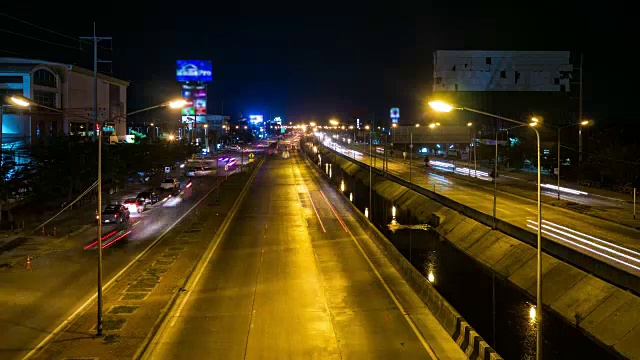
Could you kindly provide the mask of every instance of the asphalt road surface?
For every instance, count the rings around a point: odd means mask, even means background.
[[[95,228],[91,227],[82,233],[51,244],[47,252],[33,259],[30,270],[26,270],[23,266],[0,271],[0,332],[0,359],[20,359],[36,346],[82,304],[96,292],[97,256],[95,249],[85,251],[83,247],[96,239]],[[212,188],[215,179],[202,177],[194,180],[192,188],[186,190],[183,197],[166,207],[164,202],[156,204],[139,216],[132,215],[130,228],[132,232],[103,251],[103,283],[105,284],[165,230],[169,228]],[[104,233],[109,232],[113,226],[104,226]]]
[[[626,226],[547,204],[542,204],[543,236],[634,275],[640,276],[640,231]],[[487,214],[493,214],[493,189],[489,186],[482,186],[453,177],[449,177],[414,166],[410,169],[408,164],[397,160],[388,162],[388,172],[408,181],[410,177],[413,184],[432,191]],[[500,191],[497,196],[496,214],[498,218],[512,224],[532,232],[537,233],[537,205],[536,201]],[[333,143],[329,147],[360,162],[368,164],[369,159],[367,154]],[[382,160],[378,159],[378,167],[381,168]]]
[[[393,289],[399,299],[393,298],[352,237],[365,236],[359,225],[349,214],[351,210],[340,205],[337,192],[318,179],[306,162],[296,155],[286,160],[275,156],[264,164],[210,260],[203,269],[202,277],[182,302],[177,303],[145,356],[150,359],[181,359],[213,357],[223,359],[339,359],[344,358],[367,359],[429,359],[432,345],[437,349],[447,348],[448,358],[464,358],[461,351],[419,301],[414,293]],[[409,317],[413,318],[422,335],[410,325]],[[392,272],[390,264],[379,273]],[[411,309],[413,315],[408,315],[402,304]],[[407,288],[405,282],[397,281]]]

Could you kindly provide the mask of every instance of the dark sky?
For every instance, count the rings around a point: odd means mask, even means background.
[[[248,2],[244,9],[225,9],[217,2],[183,6],[178,1],[165,6],[161,3],[151,6],[109,3],[96,8],[68,9],[59,4],[46,8],[35,6],[24,13],[24,3],[3,6],[0,12],[24,20],[41,28],[0,15],[0,56],[34,57],[91,67],[91,47],[74,39],[92,34],[92,22],[96,20],[98,36],[113,36],[113,52],[100,49],[102,59],[113,60],[113,75],[132,81],[129,91],[129,110],[159,103],[180,95],[180,89],[174,78],[176,59],[210,59],[213,63],[214,81],[209,88],[209,113],[219,113],[224,102],[224,113],[236,117],[240,114],[258,113],[281,116],[293,121],[325,120],[333,115],[345,120],[355,116],[366,118],[375,111],[377,118],[387,118],[390,106],[400,106],[402,121],[420,117],[431,88],[433,50],[440,49],[524,50],[563,50],[582,51],[585,55],[585,115],[616,121],[627,121],[631,115],[625,103],[632,102],[631,81],[621,70],[631,71],[632,67],[621,65],[634,50],[626,42],[635,37],[636,30],[621,9],[607,9],[605,4],[592,9],[574,4],[533,7],[530,2],[517,7],[473,6],[457,1],[447,5],[389,9],[350,9],[338,5],[310,4],[295,14],[292,9],[254,8]],[[109,65],[101,65],[101,71],[109,71]],[[100,46],[110,47],[112,43],[104,42]]]

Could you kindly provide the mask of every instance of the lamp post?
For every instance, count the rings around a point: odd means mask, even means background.
[[[476,148],[476,144],[477,146],[476,139],[476,129],[475,125],[471,122],[468,122],[467,125],[470,129],[473,128],[473,135],[472,140],[473,144],[474,162],[474,177],[477,177],[477,167]]]
[[[537,327],[536,346],[536,360],[542,359],[542,302],[541,289],[542,252],[541,235],[542,231],[541,222],[542,222],[541,189],[540,135],[536,127],[539,123],[538,119],[532,118],[530,123],[523,122],[474,109],[465,107],[456,107],[441,101],[432,101],[428,103],[436,112],[449,112],[454,109],[459,110],[464,110],[507,121],[523,126],[529,126],[536,132],[537,148],[537,231],[537,277],[536,312]]]
[[[498,133],[505,130],[508,134],[508,131],[517,128],[522,127],[528,125],[519,125],[506,129],[500,129],[496,130],[495,139],[495,151],[494,172],[494,176],[493,181],[494,185],[493,202],[493,228],[496,229],[497,215],[497,186],[498,168],[497,163],[498,165]]]
[[[97,226],[98,270],[97,293],[97,336],[102,336],[102,310],[103,306],[102,287],[102,218],[101,214],[102,198],[102,140],[97,125],[96,130],[98,150],[97,167],[98,171],[97,190]],[[184,106],[185,100],[180,99],[175,101],[160,104],[131,112],[124,115],[120,115],[101,121],[103,125],[106,121],[112,121],[156,108],[168,106],[172,108],[180,108]],[[31,105],[40,107],[61,113],[65,113],[65,111],[49,107],[36,103],[31,100],[24,97],[13,96],[11,99],[15,104],[25,107]]]
[[[557,195],[557,199],[560,200],[560,181],[561,159],[561,132],[559,132],[563,129],[575,126],[579,126],[579,163],[583,162],[582,161],[582,127],[590,125],[592,121],[586,120],[582,120],[578,123],[572,124],[564,126],[559,127],[555,127],[557,134]]]

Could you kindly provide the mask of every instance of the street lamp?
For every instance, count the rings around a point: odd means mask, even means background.
[[[98,273],[97,296],[97,303],[98,307],[97,316],[97,336],[102,336],[102,310],[103,306],[102,291],[102,210],[102,145],[102,140],[98,129],[95,128],[98,141],[98,161],[97,200],[97,223]],[[115,116],[102,121],[102,123],[115,120],[121,118],[125,118],[128,116],[157,108],[168,106],[175,109],[184,106],[186,100],[180,99],[179,100],[168,102],[138,110],[122,115]],[[65,113],[65,111],[41,105],[27,98],[19,96],[12,96],[11,100],[17,105],[24,107],[32,105],[55,111],[61,113]]]
[[[338,121],[334,119],[330,119],[329,122],[331,125],[335,126],[339,125],[339,121]]]
[[[536,117],[532,118],[530,123],[523,122],[470,108],[464,107],[455,107],[442,101],[430,101],[429,106],[438,112],[449,112],[454,109],[459,110],[464,110],[495,118],[525,126],[529,126],[535,131],[537,140],[537,221],[538,225],[537,232],[537,287],[536,306],[540,314],[540,318],[537,324],[536,351],[536,359],[540,360],[542,357],[542,310],[541,283],[542,255],[541,234],[542,229],[541,224],[542,220],[541,191],[541,173],[540,150],[540,136],[538,131],[535,127],[540,121]]]
[[[571,127],[575,126],[579,126],[579,164],[582,160],[582,127],[590,125],[592,123],[588,120],[584,120],[577,123],[559,127],[553,126],[556,130],[557,134],[557,191],[557,199],[560,200],[560,181],[561,159],[561,134],[560,130]]]

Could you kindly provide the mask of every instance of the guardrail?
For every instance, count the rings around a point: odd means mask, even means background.
[[[542,241],[542,248],[546,253],[577,267],[618,287],[640,294],[640,278],[598,260],[555,242],[543,236]],[[408,188],[418,193],[489,227],[494,228],[494,221],[493,216],[467,206],[442,195],[419,186],[390,173],[372,167],[372,172]],[[500,219],[496,219],[495,228],[505,234],[537,248],[537,234],[524,229]],[[359,166],[368,170],[369,165],[335,151],[317,142],[316,147],[321,145],[323,149]]]

